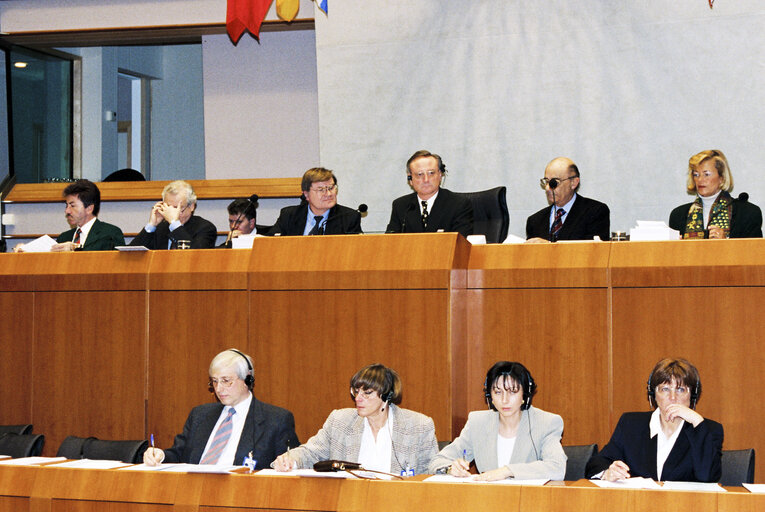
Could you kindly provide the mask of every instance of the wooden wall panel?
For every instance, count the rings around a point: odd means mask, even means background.
[[[762,350],[762,305],[765,301],[765,287],[699,287],[695,288],[653,288],[613,289],[614,410],[611,419],[613,427],[622,411],[649,410],[646,394],[646,383],[651,370],[657,361],[664,357],[685,357],[699,369],[702,381],[702,394],[697,409],[702,415],[722,423],[725,430],[724,449],[740,449],[754,447],[758,453],[765,453],[765,441],[756,426],[765,422],[765,405],[759,397],[760,390],[765,389],[765,355]],[[765,459],[757,457],[756,480],[762,482],[765,474]]]
[[[449,320],[449,292],[445,290],[380,290],[263,291],[251,292],[252,313],[257,320],[251,324],[250,337],[254,346],[256,390],[260,398],[293,411],[296,417],[298,435],[303,442],[316,432],[333,409],[353,406],[349,393],[349,381],[358,369],[368,364],[379,362],[396,370],[403,381],[403,407],[434,417],[438,439],[448,439],[451,435]]]
[[[0,357],[0,388],[4,390],[0,412],[0,424],[24,424],[32,422],[32,403],[28,392],[35,387],[33,367],[35,355],[31,349],[34,330],[33,294],[29,292],[0,292],[0,307],[4,320],[0,334],[0,344],[2,357]]]
[[[563,444],[588,444],[610,434],[607,414],[609,401],[607,308],[608,294],[605,288],[562,288],[558,289],[504,289],[468,290],[468,401],[471,410],[486,409],[482,388],[488,368],[499,360],[519,361],[529,369],[539,388],[532,405],[561,415],[565,421]]]
[[[149,300],[148,418],[148,433],[154,433],[157,446],[167,448],[171,446],[175,435],[181,432],[188,414],[194,406],[216,400],[208,391],[208,368],[213,357],[222,350],[235,348],[253,357],[252,348],[247,338],[249,319],[248,297],[244,290],[190,291],[160,291],[150,291]]]
[[[146,323],[145,292],[37,292],[35,296],[34,343],[32,347],[35,362],[32,375],[33,386],[31,395],[33,422],[40,427],[35,429],[46,436],[44,454],[53,456],[66,435],[93,436],[105,439],[140,439],[144,437],[144,396],[146,361]]]

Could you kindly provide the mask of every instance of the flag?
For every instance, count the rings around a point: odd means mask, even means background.
[[[319,8],[326,14],[328,14],[328,0],[315,0],[316,3]]]
[[[243,34],[247,29],[253,36],[258,37],[261,24],[267,13],[273,0],[227,0],[227,15],[226,19],[227,31],[232,41],[236,44]]]
[[[283,20],[289,22],[293,21],[297,15],[299,10],[300,4],[300,0],[276,0],[276,9],[278,17]]]

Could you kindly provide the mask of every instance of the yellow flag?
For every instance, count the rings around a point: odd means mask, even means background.
[[[276,0],[276,9],[278,17],[283,20],[289,22],[294,20],[298,13],[300,4],[300,0]]]

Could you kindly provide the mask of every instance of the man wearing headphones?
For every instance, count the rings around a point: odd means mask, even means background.
[[[717,482],[721,475],[721,456],[724,433],[722,425],[710,419],[706,419],[694,410],[701,393],[701,384],[698,371],[688,360],[677,358],[665,358],[657,363],[648,379],[647,388],[648,401],[654,412],[630,412],[622,415],[608,444],[587,463],[585,474],[589,478],[598,478],[610,481],[622,480],[632,477],[642,477],[665,481]]]
[[[153,467],[163,462],[174,463],[229,465],[242,465],[248,456],[255,460],[255,469],[268,468],[273,460],[287,448],[298,446],[299,441],[294,429],[294,417],[290,411],[257,400],[252,393],[254,382],[252,363],[250,357],[235,349],[230,349],[217,354],[209,366],[210,391],[214,393],[219,403],[203,404],[192,409],[184,426],[183,432],[175,437],[173,446],[165,451],[158,448],[149,448],[144,454],[144,463]]]
[[[445,232],[458,232],[466,237],[473,234],[473,210],[471,202],[466,198],[441,187],[446,170],[441,157],[426,150],[421,150],[414,153],[407,162],[407,180],[415,192],[398,198],[393,202],[390,220],[386,230],[387,233],[415,233],[444,231]]]
[[[470,477],[469,464],[473,459],[479,474],[475,480],[494,481],[508,478],[564,480],[567,458],[561,445],[563,421],[560,416],[531,406],[537,387],[530,373],[520,362],[499,361],[492,366],[487,373],[483,388],[485,400],[490,410],[470,412],[467,422],[459,437],[446,447],[431,461],[429,469],[434,473],[447,473],[460,477]]]

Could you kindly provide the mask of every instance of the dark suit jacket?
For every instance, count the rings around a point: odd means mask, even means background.
[[[729,238],[762,238],[762,213],[759,207],[747,201],[742,201],[738,199],[733,199],[732,208],[731,228]],[[687,221],[687,217],[690,206],[694,203],[688,203],[675,208],[671,213],[669,219],[669,226],[673,229],[680,231],[681,238],[684,235]],[[705,230],[705,238],[708,238],[708,230]]]
[[[234,461],[235,465],[240,465],[251,450],[257,463],[256,469],[267,469],[275,458],[286,451],[288,446],[293,448],[300,445],[294,429],[294,417],[290,411],[273,405],[262,402],[253,397],[242,432]],[[193,408],[186,421],[182,433],[176,436],[172,447],[165,451],[165,462],[171,463],[176,462],[198,464],[204,451],[206,445],[224,406],[219,403],[208,403]]]
[[[595,235],[599,236],[602,241],[610,241],[610,212],[607,205],[598,201],[584,197],[577,194],[575,202],[566,216],[564,224],[558,232],[556,240],[592,240]],[[550,218],[552,206],[548,206],[528,217],[526,225],[526,233],[527,239],[537,237],[550,240]]]
[[[662,481],[684,481],[717,482],[721,475],[721,458],[724,433],[722,425],[710,419],[704,419],[695,429],[691,423],[685,423],[663,467]],[[630,475],[658,479],[656,466],[657,456],[657,436],[650,438],[649,422],[652,412],[631,412],[622,415],[608,444],[596,455],[591,458],[586,467],[586,476],[589,478],[608,468],[613,461],[620,460],[626,463],[630,469]]]
[[[144,228],[130,243],[131,246],[144,246],[152,250],[168,249],[168,239],[176,240],[191,240],[191,249],[213,248],[217,238],[217,230],[212,223],[196,215],[192,215],[186,223],[180,226],[171,233],[169,229],[169,222],[162,220],[153,233],[149,233]]]
[[[441,230],[445,232],[458,232],[466,237],[473,234],[473,207],[469,199],[454,193],[447,189],[441,188],[429,213],[427,230],[423,226],[421,213],[422,209],[416,192],[400,197],[393,201],[390,220],[385,232],[392,233],[411,233],[434,232]]]
[[[276,223],[267,235],[272,236],[279,233],[283,236],[302,236],[305,229],[308,209],[309,207],[308,203],[304,201],[299,205],[286,207],[282,209]],[[325,225],[324,234],[356,234],[362,232],[361,225],[361,217],[359,212],[350,208],[336,204],[330,211]]]
[[[112,250],[117,246],[125,245],[124,236],[120,228],[114,225],[106,223],[96,219],[81,250],[86,251]],[[57,243],[69,242],[73,240],[76,227],[60,234],[56,239]]]

